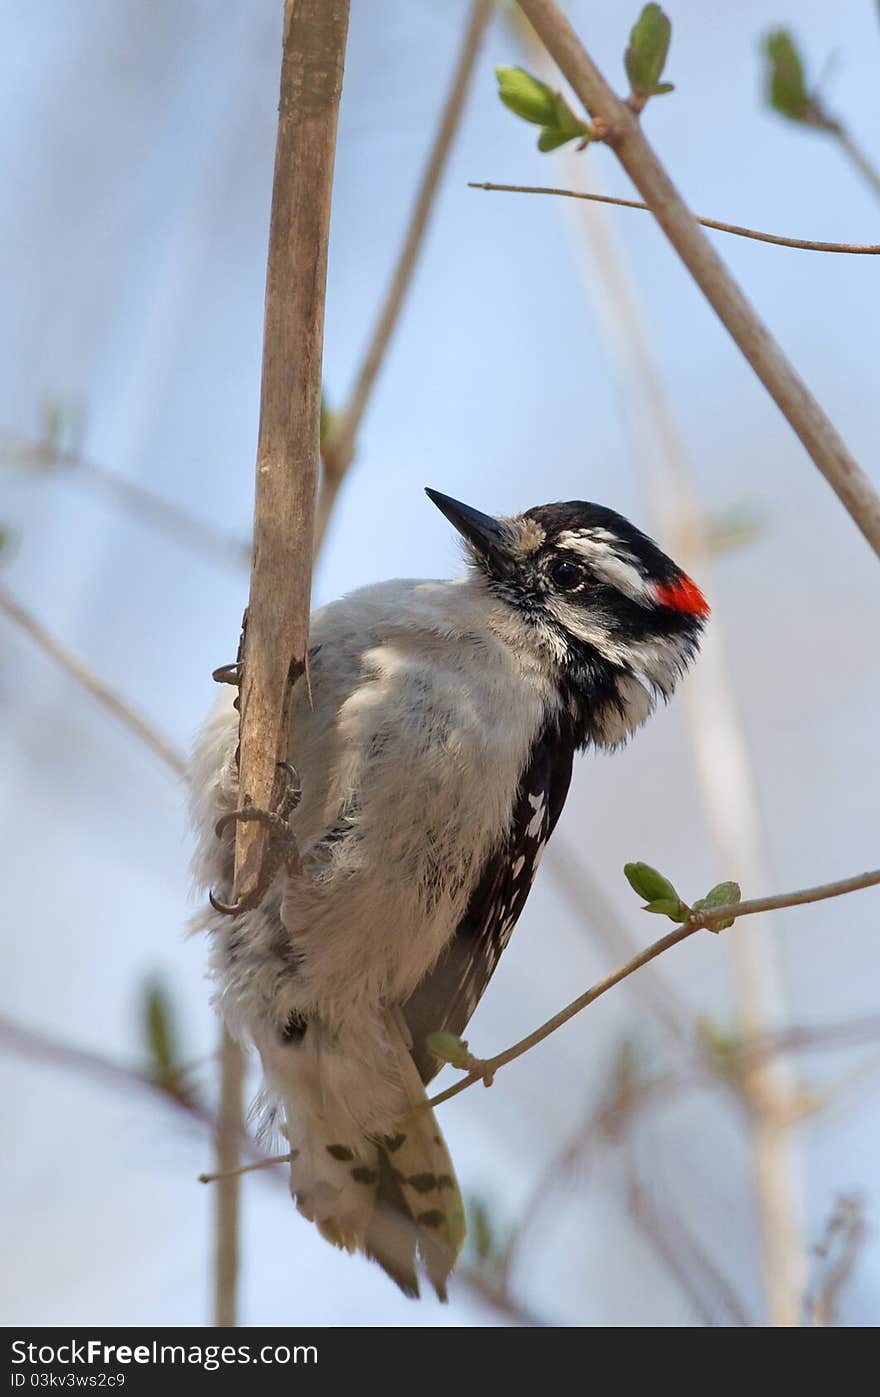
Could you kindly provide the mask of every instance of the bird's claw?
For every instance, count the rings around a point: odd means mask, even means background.
[[[209,890],[209,900],[213,909],[225,915],[238,915],[257,906],[282,866],[292,876],[302,871],[297,843],[288,821],[301,799],[301,783],[295,767],[289,762],[278,762],[277,767],[284,776],[284,785],[272,811],[255,806],[246,796],[242,806],[221,816],[215,827],[216,836],[221,839],[229,827],[240,821],[255,821],[264,825],[269,830],[269,839],[257,885],[250,893],[228,904]]]

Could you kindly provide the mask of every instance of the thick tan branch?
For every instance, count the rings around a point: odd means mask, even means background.
[[[253,559],[241,691],[240,787],[243,800],[265,810],[272,807],[277,763],[287,758],[291,685],[304,672],[307,645],[320,423],[324,311],[328,236],[338,114],[349,11],[348,0],[286,0],[280,100],[267,273],[260,422],[257,456]],[[260,821],[240,822],[236,828],[235,897],[242,900],[257,890],[265,850],[266,828]]]
[[[867,255],[880,255],[880,244],[860,244],[798,239],[763,232],[743,226],[694,215],[697,223],[704,227],[754,240],[790,248],[822,252]],[[613,206],[651,212],[649,205],[643,202],[607,195],[556,187],[511,185],[488,182],[469,182],[468,187],[490,192],[502,192],[557,196],[595,202]]]
[[[601,126],[601,131],[702,291],[835,492],[876,552],[880,555],[880,497],[742,292],[687,207],[642,132],[637,118],[605,81],[555,0],[519,0],[520,8],[590,114]]]

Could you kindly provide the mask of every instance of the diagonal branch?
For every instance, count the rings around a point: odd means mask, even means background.
[[[434,1108],[479,1081],[489,1084],[498,1070],[527,1052],[567,1023],[608,991],[665,952],[703,928],[712,930],[716,925],[741,916],[833,898],[880,884],[880,869],[835,882],[804,890],[722,906],[705,908],[636,955],[624,965],[591,987],[532,1033],[501,1053],[490,1059],[475,1061],[475,1067],[455,1084],[431,1098],[429,1105]]]
[[[124,507],[142,524],[147,524],[191,551],[222,565],[248,566],[250,559],[250,541],[226,534],[183,506],[165,498],[143,484],[72,450],[58,448],[51,440],[33,441],[16,432],[0,427],[0,455],[35,472],[39,469],[44,475],[65,470],[77,481],[93,488]]]
[[[815,399],[798,376],[704,234],[644,136],[633,112],[612,90],[554,0],[519,0],[520,8],[594,120],[600,123],[603,139],[611,147],[700,288],[828,482],[875,551],[880,555],[880,497]]]
[[[472,0],[468,21],[437,131],[430,150],[397,262],[348,402],[335,418],[322,450],[323,474],[317,509],[315,552],[320,548],[341,483],[352,461],[358,432],[413,275],[437,193],[460,122],[479,47],[494,7],[494,0]]]
[[[49,633],[4,587],[0,586],[0,611],[24,630],[49,657],[152,750],[175,775],[182,778],[186,770],[186,759],[157,731],[88,667],[81,659],[53,638]]]

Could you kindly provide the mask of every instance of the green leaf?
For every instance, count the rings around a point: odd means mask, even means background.
[[[82,402],[53,396],[43,401],[41,409],[41,434],[42,442],[55,457],[67,453],[75,455],[81,451],[85,424],[85,411]]]
[[[433,1032],[426,1036],[426,1045],[429,1052],[442,1061],[464,1070],[469,1068],[472,1058],[467,1042],[452,1034],[444,1032]]]
[[[543,152],[548,152],[574,139],[590,139],[591,127],[577,117],[561,94],[521,68],[497,68],[496,73],[499,84],[499,97],[508,108],[523,119],[543,127],[537,146]]]
[[[769,34],[765,41],[765,51],[769,61],[767,70],[766,95],[769,105],[779,113],[794,121],[803,122],[808,119],[811,103],[806,87],[803,63],[791,34],[782,28]]]
[[[678,897],[673,898],[662,898],[653,900],[645,905],[643,910],[648,912],[666,916],[676,923],[684,922],[689,914],[689,909]]]
[[[473,1197],[469,1200],[469,1224],[468,1233],[477,1261],[483,1265],[497,1252],[496,1229],[489,1209],[483,1198]]]
[[[631,862],[624,866],[624,874],[634,891],[649,903],[661,900],[680,901],[679,895],[673,885],[660,873],[648,864],[641,862]]]
[[[651,96],[664,95],[675,90],[674,88],[674,84],[666,82],[668,83],[661,83],[652,88]]]
[[[544,153],[548,153],[571,141],[573,137],[570,133],[561,132],[556,128],[547,127],[542,130],[538,140],[538,149]]]
[[[176,1092],[179,1088],[179,1057],[173,1011],[170,999],[163,985],[157,980],[146,986],[143,1005],[143,1023],[151,1077],[162,1086]]]
[[[724,881],[713,887],[705,897],[694,904],[694,911],[715,907],[731,905],[739,903],[742,897],[740,885],[733,881]],[[736,918],[732,917],[714,925],[709,930],[719,932],[732,926]]]
[[[670,84],[660,85],[659,81],[667,59],[671,35],[671,24],[660,5],[651,3],[645,6],[631,32],[629,45],[624,56],[625,68],[633,93],[642,96],[656,95],[659,87],[661,92],[672,90]]]
[[[521,118],[534,124],[551,126],[556,124],[556,94],[547,84],[536,78],[523,69],[516,67],[510,68],[500,67],[495,70],[499,86],[499,97],[506,106]]]

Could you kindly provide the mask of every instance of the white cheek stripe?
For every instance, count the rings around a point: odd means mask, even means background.
[[[580,531],[564,531],[557,540],[557,546],[578,554],[588,562],[595,573],[623,593],[641,604],[653,603],[653,589],[636,566],[622,559],[615,550],[613,536],[601,528],[587,533]]]

